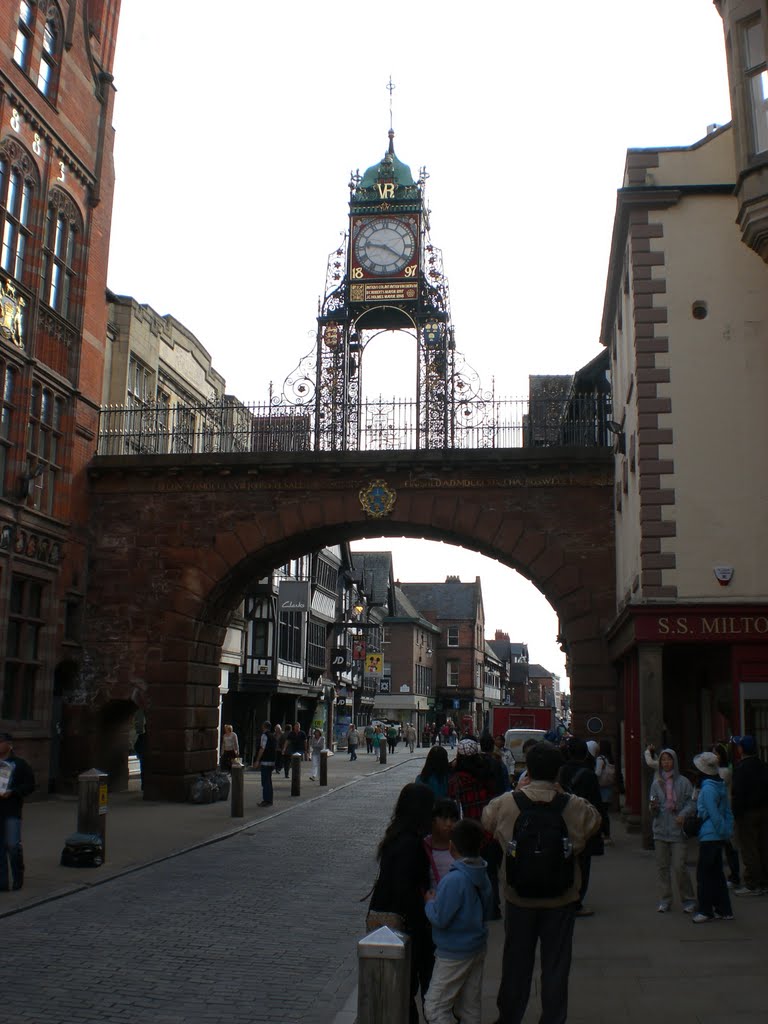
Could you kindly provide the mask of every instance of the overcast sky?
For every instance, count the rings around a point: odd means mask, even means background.
[[[315,319],[329,255],[347,226],[349,171],[378,163],[386,149],[389,118],[388,80],[392,77],[395,150],[415,174],[425,165],[433,242],[443,250],[458,346],[486,383],[505,396],[525,396],[529,373],[571,373],[596,355],[615,200],[628,147],[689,145],[730,117],[721,19],[709,0],[550,0],[546,3],[426,0],[411,5],[292,2],[265,4],[234,0],[216,7],[202,0],[176,4],[154,0],[127,0],[122,6],[115,70],[116,186],[109,272],[110,287],[181,321],[209,351],[230,392],[244,401],[263,401],[314,345]],[[440,580],[447,572],[482,578],[489,635],[498,627],[531,646],[531,658],[562,674],[555,614],[529,583],[486,559],[413,542],[401,548],[389,540],[401,580]],[[367,390],[408,396],[404,360],[415,360],[412,344],[387,334],[366,352]]]

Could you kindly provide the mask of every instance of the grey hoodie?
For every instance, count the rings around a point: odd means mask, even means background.
[[[694,813],[696,806],[693,798],[693,789],[691,783],[679,773],[677,755],[670,747],[659,752],[659,766],[654,776],[649,795],[651,806],[655,809],[652,826],[654,839],[669,842],[685,842],[686,838],[681,827],[676,821],[676,817],[682,818]],[[661,756],[666,753],[673,758],[673,785],[675,796],[675,809],[671,811],[667,809],[666,788],[660,762]]]

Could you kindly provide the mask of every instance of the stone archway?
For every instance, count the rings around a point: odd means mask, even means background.
[[[613,466],[611,453],[602,449],[564,450],[551,448],[534,450],[371,453],[318,453],[248,456],[174,457],[98,457],[92,465],[91,571],[88,588],[87,672],[83,681],[102,701],[143,698],[149,713],[147,797],[185,799],[192,778],[215,765],[220,651],[228,618],[250,581],[291,558],[327,544],[371,536],[402,536],[441,540],[476,550],[521,572],[543,593],[558,614],[568,654],[576,727],[590,714],[599,714],[614,735],[617,717],[615,677],[605,647],[604,632],[615,610],[612,517]],[[390,515],[371,519],[362,506],[359,492],[377,479],[397,495]]]

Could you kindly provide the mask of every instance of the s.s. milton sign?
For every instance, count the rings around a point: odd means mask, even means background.
[[[746,611],[730,609],[722,614],[688,611],[654,615],[640,615],[635,622],[635,635],[637,640],[654,641],[673,641],[716,642],[768,638],[768,613],[752,610]]]

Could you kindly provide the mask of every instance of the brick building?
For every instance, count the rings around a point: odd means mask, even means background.
[[[0,728],[11,729],[35,770],[43,791],[67,769],[61,705],[78,703],[83,672],[80,632],[86,569],[86,466],[93,454],[102,394],[107,313],[105,296],[113,189],[112,68],[121,0],[6,0],[0,7],[0,399]]]

